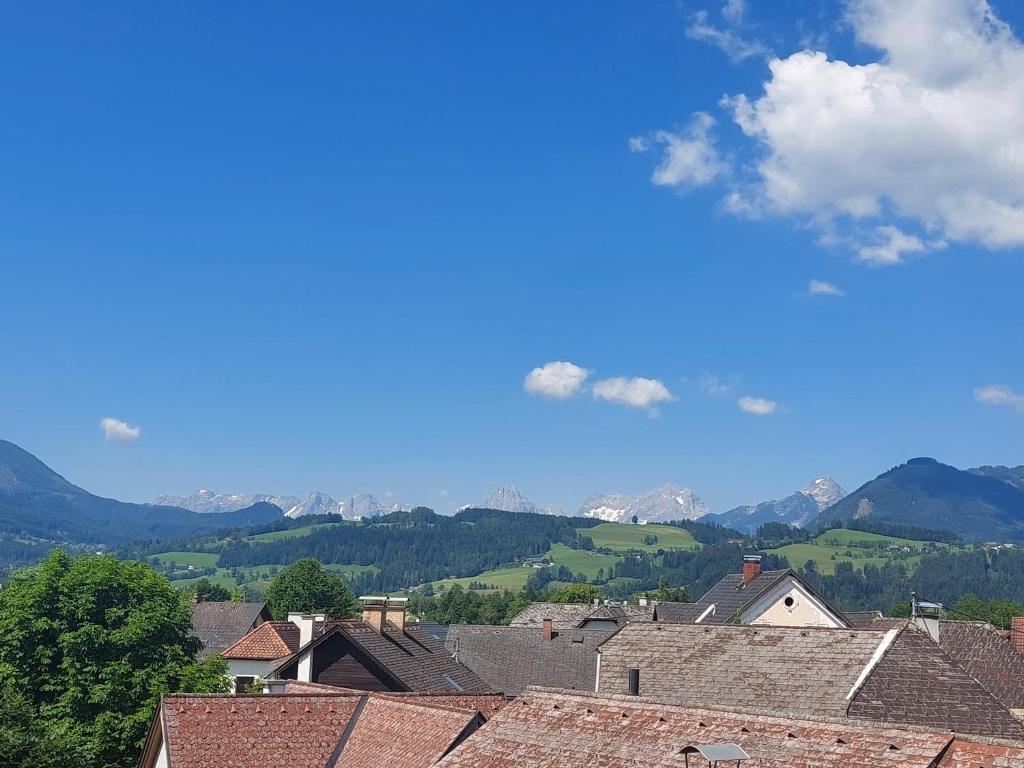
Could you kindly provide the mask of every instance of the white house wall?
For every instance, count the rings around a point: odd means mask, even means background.
[[[742,616],[741,623],[788,627],[814,627],[841,628],[846,625],[820,600],[812,594],[798,581],[792,577],[788,577],[751,606]],[[792,605],[786,606],[786,598],[792,599]]]

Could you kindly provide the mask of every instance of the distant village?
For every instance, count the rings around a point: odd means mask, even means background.
[[[191,618],[204,655],[225,659],[232,693],[163,696],[145,743],[139,768],[225,768],[286,765],[292,768],[471,768],[600,768],[738,766],[745,768],[1019,768],[1024,765],[1024,617],[1014,618],[1008,632],[981,621],[949,620],[940,605],[914,599],[909,619],[840,610],[793,570],[762,570],[760,555],[745,555],[736,568],[694,603],[661,602],[644,597],[635,602],[531,603],[506,626],[443,625],[415,621],[404,597],[362,596],[358,619],[335,620],[323,614],[293,613],[276,622],[263,603],[193,601]],[[523,565],[544,567],[544,559],[530,557]]]

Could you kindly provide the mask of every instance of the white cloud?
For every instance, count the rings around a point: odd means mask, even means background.
[[[105,417],[100,421],[100,425],[106,440],[129,442],[133,442],[137,441],[141,433],[141,429],[139,426],[131,425],[124,421],[115,418]]]
[[[737,401],[740,409],[747,413],[762,416],[774,414],[778,408],[778,404],[774,401],[748,396],[744,396]]]
[[[719,48],[734,62],[740,62],[756,56],[766,56],[769,52],[767,48],[757,41],[747,40],[732,31],[714,26],[708,19],[707,11],[697,11],[686,31],[687,36],[693,39],[708,43]],[[723,15],[730,21],[735,21],[727,15],[733,12],[733,6],[737,5],[742,9],[743,3],[728,2],[723,9]]]
[[[568,399],[577,394],[582,388],[591,371],[569,362],[555,361],[533,369],[526,376],[523,383],[524,388],[528,393],[555,399]]]
[[[845,292],[836,284],[830,282],[814,279],[810,279],[807,292],[811,295],[844,296]]]
[[[769,60],[769,75],[760,94],[727,97],[721,101],[748,139],[734,173],[711,176],[724,185],[724,209],[743,215],[787,217],[816,228],[830,239],[848,245],[862,261],[873,264],[894,264],[909,254],[922,254],[951,242],[976,243],[991,249],[1024,246],[1024,44],[984,0],[847,0],[846,18],[859,41],[879,51],[873,62],[855,64],[832,58],[822,51],[804,50]],[[721,45],[729,44],[712,29],[695,35]],[[706,15],[697,19],[696,30],[707,23]],[[670,173],[655,183],[672,184]],[[665,164],[669,164],[671,146],[666,145]],[[703,143],[714,141],[708,130]]]
[[[670,401],[674,399],[667,387],[659,380],[639,377],[629,379],[622,377],[616,377],[595,382],[593,389],[593,394],[596,399],[604,400],[638,408],[648,409],[652,414],[656,413],[654,408],[658,403]]]
[[[739,377],[734,375],[728,377],[724,379],[708,372],[702,372],[697,381],[698,386],[702,392],[713,397],[724,397],[732,394],[739,382]]]
[[[1024,414],[1024,395],[1015,392],[1005,385],[988,385],[975,389],[974,397],[977,402],[989,405],[1008,407],[1018,413]]]
[[[896,226],[878,226],[875,230],[875,243],[862,245],[857,250],[857,255],[860,260],[870,264],[881,266],[901,263],[903,254],[911,254],[924,252],[926,248],[925,244],[919,237],[905,233]]]
[[[654,185],[677,187],[695,187],[707,185],[727,172],[728,167],[719,154],[710,133],[715,121],[709,114],[699,112],[694,114],[686,129],[677,133],[666,131],[658,131],[646,137],[632,137],[629,141],[630,149],[635,152],[644,152],[656,145],[664,146],[664,155],[661,163],[654,171],[651,178]]]
[[[730,23],[735,24],[742,22],[745,15],[746,9],[745,0],[725,0],[721,13],[724,18]]]

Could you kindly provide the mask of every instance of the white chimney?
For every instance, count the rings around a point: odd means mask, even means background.
[[[320,614],[288,613],[288,621],[298,626],[300,631],[299,646],[301,650],[312,641],[313,637],[315,624],[326,620],[326,615]],[[297,667],[297,680],[303,682],[312,682],[312,653],[307,651],[299,660]]]

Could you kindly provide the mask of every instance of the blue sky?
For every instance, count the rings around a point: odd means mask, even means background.
[[[850,489],[913,455],[930,455],[960,466],[1024,463],[1024,326],[1020,147],[1023,11],[1003,1],[982,18],[966,2],[910,3],[899,19],[879,1],[732,3],[304,4],[19,4],[9,6],[0,33],[0,140],[5,155],[0,180],[0,432],[91,491],[136,501],[197,488],[301,494],[316,488],[341,498],[362,489],[445,510],[485,497],[496,483],[514,483],[535,501],[575,509],[590,492],[643,492],[668,481],[691,487],[716,510],[781,496],[826,472]],[[530,371],[558,360],[590,371],[579,386],[537,392],[523,386]],[[945,28],[967,29],[963,51],[935,49]],[[843,295],[809,292],[811,280],[830,283]]]

